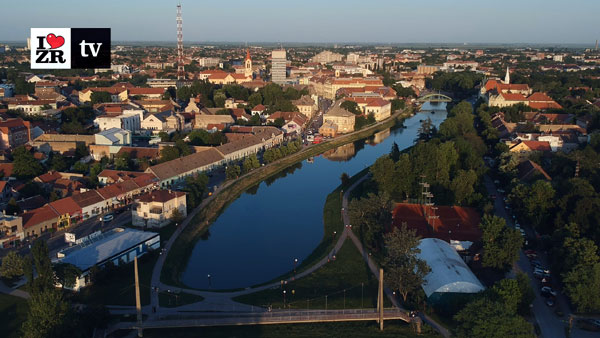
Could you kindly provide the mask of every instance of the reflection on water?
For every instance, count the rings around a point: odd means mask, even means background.
[[[210,237],[206,240],[197,242],[192,252],[186,269],[182,275],[182,281],[189,286],[199,288],[209,288],[207,274],[211,274],[211,288],[218,289],[243,288],[268,281],[293,269],[295,259],[301,261],[309,255],[323,238],[323,205],[328,194],[340,184],[340,174],[345,172],[352,176],[372,163],[379,157],[389,152],[394,141],[402,149],[412,145],[420,125],[420,120],[430,117],[436,127],[445,119],[446,113],[439,112],[435,114],[427,113],[420,113],[404,121],[405,128],[392,128],[386,138],[382,132],[376,143],[373,136],[369,147],[365,147],[365,140],[355,142],[332,151],[328,156],[332,155],[340,160],[332,161],[321,156],[315,157],[313,164],[305,165],[299,164],[259,184],[230,204],[210,227]],[[345,156],[350,156],[345,162],[340,159]]]
[[[354,143],[350,143],[341,146],[334,149],[329,150],[323,153],[323,157],[329,160],[334,161],[346,161],[353,157],[356,154],[355,145]]]

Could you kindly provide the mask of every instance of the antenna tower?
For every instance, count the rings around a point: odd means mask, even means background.
[[[182,21],[182,13],[181,4],[177,4],[177,19],[176,17],[177,24],[177,61],[178,65],[177,76],[178,80],[182,80],[185,79],[185,74],[183,62],[183,44]]]

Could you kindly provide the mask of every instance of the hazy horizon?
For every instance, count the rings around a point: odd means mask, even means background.
[[[418,3],[398,0],[382,0],[366,3],[355,0],[321,2],[310,0],[299,3],[265,0],[252,4],[239,0],[228,1],[229,7],[213,2],[182,1],[184,41],[188,43],[235,43],[334,44],[448,44],[553,45],[571,45],[592,46],[600,36],[600,28],[595,14],[600,12],[600,2],[548,0],[515,1],[483,3],[472,0],[458,0],[451,2],[440,0],[425,0]],[[2,10],[5,15],[0,23],[0,41],[16,42],[25,41],[31,27],[111,27],[113,41],[128,42],[174,42],[176,37],[176,1],[143,0],[88,2],[68,0],[51,2],[39,0],[6,4]]]

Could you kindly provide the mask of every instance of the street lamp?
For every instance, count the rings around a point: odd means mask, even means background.
[[[286,303],[286,290],[283,290],[283,306],[285,309]]]
[[[209,273],[207,276],[209,287],[210,289],[211,287],[211,276]]]
[[[298,260],[296,257],[294,260],[294,275],[296,272],[296,267]]]

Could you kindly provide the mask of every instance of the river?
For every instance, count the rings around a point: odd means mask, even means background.
[[[423,110],[437,110],[433,113],[421,112],[403,122],[406,128],[398,127],[378,133],[370,138],[340,147],[315,158],[312,164],[305,160],[283,177],[263,182],[257,188],[251,189],[229,205],[210,227],[208,236],[197,242],[181,279],[189,287],[204,289],[225,289],[244,288],[271,280],[294,269],[294,259],[298,259],[298,264],[314,250],[323,238],[323,209],[326,197],[340,184],[340,177],[343,172],[353,175],[373,163],[379,157],[389,152],[395,141],[401,150],[413,145],[421,120],[429,117],[437,127],[446,117],[445,103],[432,106],[426,103]]]

